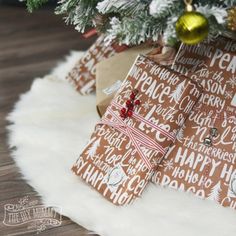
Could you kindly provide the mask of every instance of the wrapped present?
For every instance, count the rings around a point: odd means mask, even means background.
[[[163,157],[174,141],[179,129],[184,124],[185,120],[199,98],[201,94],[201,86],[182,75],[156,63],[144,56],[139,55],[136,60],[101,120],[96,126],[89,142],[72,168],[73,172],[94,188],[106,198],[110,201],[117,205],[124,205],[132,202],[136,197],[140,196]]]
[[[115,94],[121,85],[127,74],[135,59],[139,54],[146,55],[150,59],[162,65],[169,65],[173,62],[175,55],[175,49],[170,47],[164,46],[160,40],[159,44],[151,45],[153,44],[144,44],[139,46],[133,47],[110,58],[104,60],[97,64],[96,71],[96,99],[97,109],[100,116],[104,114],[107,108]]]
[[[127,46],[124,45],[120,46],[116,44],[114,44],[106,45],[104,41],[104,35],[100,35],[97,39],[93,45],[89,48],[72,69],[68,74],[66,78],[76,89],[79,92],[84,95],[84,94],[88,94],[94,92],[95,92],[95,78],[96,64],[102,60],[106,58],[110,58],[111,57],[117,53],[127,49]]]
[[[214,42],[204,42],[198,45],[189,46],[182,45],[176,56],[173,68],[185,74],[194,80],[199,82],[204,88],[203,93],[195,108],[191,113],[178,135],[175,143],[154,175],[152,180],[156,183],[189,192],[192,192],[198,196],[216,201],[222,205],[236,208],[236,105],[236,41],[222,37],[218,37]]]
[[[133,47],[110,58],[104,60],[98,63],[96,69],[96,99],[97,109],[100,116],[104,114],[107,108],[115,94],[118,90],[138,55],[141,54],[143,55],[151,51],[153,47],[146,44],[141,46]]]

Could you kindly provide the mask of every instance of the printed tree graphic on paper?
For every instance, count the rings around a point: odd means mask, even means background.
[[[220,198],[221,186],[220,180],[211,190],[210,194],[208,195],[208,199],[211,200],[219,202]]]
[[[184,91],[185,83],[185,81],[183,81],[183,82],[179,84],[173,92],[169,95],[171,103],[173,100],[177,103],[178,103]]]
[[[97,149],[100,145],[101,137],[95,141],[91,146],[86,153],[88,156],[88,158],[91,158],[95,156]]]
[[[177,140],[182,143],[184,136],[184,129],[187,127],[183,124],[179,130],[176,136]]]

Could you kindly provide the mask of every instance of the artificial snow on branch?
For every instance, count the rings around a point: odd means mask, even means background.
[[[36,9],[37,9],[43,5],[44,4],[48,2],[48,0],[23,0],[26,1],[27,9],[31,12]]]
[[[150,2],[149,10],[150,14],[155,17],[162,16],[160,15],[164,16],[168,15],[172,13],[173,9],[178,8],[179,10],[179,5],[182,5],[184,7],[183,1],[177,0],[165,0],[167,1],[159,0],[152,0],[151,4]]]
[[[117,12],[124,15],[128,15],[137,14],[139,13],[147,7],[147,4],[140,2],[142,1],[132,0],[105,0],[98,3],[97,8],[100,13],[105,14],[113,12]]]
[[[56,9],[56,13],[66,15],[65,19],[66,23],[74,25],[79,32],[83,32],[90,27],[94,27],[106,34],[106,41],[110,42],[115,40],[121,44],[136,45],[149,40],[157,41],[159,36],[162,35],[165,42],[169,44],[174,44],[177,40],[175,29],[175,24],[180,15],[185,11],[185,4],[183,0],[99,0],[60,0]],[[203,14],[208,20],[210,28],[209,31],[209,38],[213,35],[219,34],[224,30],[227,23],[227,10],[231,7],[236,5],[236,0],[193,0],[193,3],[195,10]],[[49,0],[25,0],[30,11],[32,11],[48,1]],[[99,19],[99,24],[97,24],[97,19]]]
[[[195,5],[196,10],[204,15],[208,18],[212,16],[214,16],[218,23],[220,24],[224,24],[225,20],[227,16],[227,12],[226,8],[213,6],[211,7],[208,5],[203,6],[201,5]]]

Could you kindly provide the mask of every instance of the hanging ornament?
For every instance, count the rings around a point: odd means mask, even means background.
[[[233,31],[236,31],[236,7],[233,7],[229,9],[228,14],[227,20],[228,24],[228,28]]]
[[[178,37],[183,43],[188,44],[196,44],[202,41],[207,37],[209,30],[209,26],[207,18],[202,14],[193,10],[192,1],[193,0],[184,0],[184,1],[186,5],[186,10],[178,19],[176,23],[176,33]]]

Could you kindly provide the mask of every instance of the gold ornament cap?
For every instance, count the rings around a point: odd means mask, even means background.
[[[193,11],[192,0],[184,0],[186,6],[185,10],[188,12],[189,12]]]

